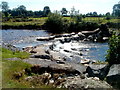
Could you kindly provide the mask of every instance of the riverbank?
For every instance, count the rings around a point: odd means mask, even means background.
[[[28,49],[27,48],[24,50],[29,50],[27,51],[33,54],[28,58],[26,59],[27,58],[22,59],[16,56],[15,58],[14,55],[15,54],[18,52],[13,53],[12,52],[10,57],[3,57],[3,62],[2,60],[3,66],[3,88],[22,88],[20,87],[29,88],[70,88],[68,89],[75,88],[73,89],[77,88],[90,89],[90,88],[95,89],[104,89],[109,88],[107,89],[112,89],[112,86],[110,85],[104,80],[102,79],[107,76],[106,75],[109,69],[109,65],[105,64],[92,64],[86,65],[85,63],[83,64],[78,64],[73,62],[69,62],[65,60],[58,57],[57,56],[57,52],[53,51],[49,51],[45,48],[50,46],[48,45],[41,45],[33,48],[32,47]],[[7,54],[12,51],[9,51],[9,52],[4,49],[1,51],[4,52],[4,55]],[[35,56],[37,57],[32,57]],[[95,70],[97,71],[92,71]],[[52,57],[51,55],[52,53]],[[100,69],[100,73],[99,71]],[[12,84],[9,84],[10,83]]]
[[[86,67],[82,65],[68,62],[64,61],[65,63],[62,63],[63,61],[59,62],[55,60],[54,61],[49,59],[41,58],[31,58],[25,59],[27,58],[22,59],[23,55],[19,54],[19,52],[13,52],[9,50],[2,48],[3,58],[2,56],[3,71],[2,69],[3,73],[2,72],[3,77],[2,88],[38,88],[71,88],[72,85],[70,84],[72,83],[74,84],[76,80],[76,78],[83,81],[81,81],[82,85],[78,87],[81,88],[112,88],[110,85],[105,83],[105,80],[104,82],[99,80],[100,79],[95,78],[91,78],[87,79],[88,78],[81,74],[82,73],[86,71]],[[42,53],[39,52],[39,54],[43,55],[43,53],[46,46],[42,46],[38,48],[45,48],[40,50],[42,50],[44,50],[40,52]],[[96,84],[92,86],[90,81],[92,80],[92,83]],[[73,86],[73,88],[78,88],[74,86]],[[78,84],[79,86],[79,83],[75,84],[77,85]],[[99,85],[97,84],[98,82],[99,84]],[[9,57],[4,57],[7,56]],[[21,51],[20,53],[22,53]],[[66,86],[67,84],[67,87]]]
[[[16,67],[16,69],[18,65],[17,63],[19,63],[19,66],[24,67],[18,71],[20,69],[18,69],[12,73],[11,76],[13,78],[8,78],[8,79],[17,81],[18,87],[16,84],[15,86],[19,88],[19,85],[20,83],[25,84],[24,87],[28,87],[30,86],[28,84],[32,85],[30,87],[33,88],[40,87],[38,86],[44,85],[49,88],[49,86],[55,88],[80,88],[87,89],[94,88],[92,89],[100,88],[104,89],[105,88],[112,88],[112,86],[111,85],[106,82],[108,82],[110,83],[113,78],[112,76],[114,73],[115,77],[117,77],[117,73],[110,71],[114,69],[115,72],[119,66],[119,63],[118,65],[108,66],[110,65],[106,63],[100,64],[102,63],[97,63],[94,60],[82,59],[79,57],[84,56],[85,53],[80,53],[84,51],[84,49],[80,49],[82,48],[76,46],[74,47],[69,47],[72,51],[69,50],[65,47],[61,45],[67,44],[66,43],[70,45],[71,43],[69,42],[72,42],[72,46],[77,42],[80,43],[79,41],[84,40],[93,40],[84,36],[84,34],[80,32],[78,33],[73,33],[57,35],[46,37],[37,37],[36,40],[40,42],[41,41],[46,41],[50,43],[34,46],[29,46],[25,48],[23,48],[23,51],[25,51],[31,54],[29,57],[30,58],[20,58],[18,57],[19,55],[15,57],[12,57],[8,58],[4,57],[4,60],[8,60],[9,64],[13,66],[14,68]],[[25,64],[23,63],[27,63],[31,65],[33,66],[28,67],[20,66],[23,65]],[[66,54],[62,53],[60,49],[64,49],[62,51],[66,52]],[[10,54],[16,55],[15,51]],[[4,54],[9,53],[8,50],[6,53],[4,50]],[[89,51],[87,48],[85,50],[86,52]],[[67,56],[67,54],[72,54],[69,56]],[[104,80],[106,77],[108,81]],[[79,62],[76,62],[76,60],[79,60]],[[79,50],[79,52],[77,51],[75,50]],[[22,63],[19,62],[23,61],[22,62]],[[64,45],[67,46],[69,45]],[[77,45],[80,46],[82,45]],[[16,66],[13,65],[17,65],[17,66]]]
[[[11,18],[7,21],[3,21],[2,24],[2,29],[25,29],[28,30],[26,29],[39,30],[46,29],[46,27],[44,25],[45,21],[46,23],[47,17],[42,17],[40,18],[29,18],[25,19],[21,18]],[[119,23],[120,20],[118,19],[114,19],[106,20],[105,18],[101,17],[85,17],[87,18],[83,18],[82,21],[85,22],[92,22],[96,23],[100,25],[102,24],[106,24],[109,23],[109,27],[112,28],[117,28],[118,30],[119,26],[120,21]],[[69,21],[73,21],[74,20],[69,17],[62,17],[65,19]]]

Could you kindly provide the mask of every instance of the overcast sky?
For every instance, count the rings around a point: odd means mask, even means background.
[[[118,3],[120,0],[0,0],[1,1],[5,1],[9,3],[10,10],[11,9],[15,8],[17,7],[21,5],[22,5],[26,6],[27,10],[32,10],[34,11],[43,10],[44,6],[49,6],[51,10],[52,11],[57,10],[61,10],[63,7],[67,9],[68,10],[72,10],[70,9],[74,6],[76,10],[77,10],[81,11],[79,12],[83,14],[90,12],[94,12],[94,11],[98,12],[98,14],[100,13],[105,14],[107,12],[112,12],[113,5]]]

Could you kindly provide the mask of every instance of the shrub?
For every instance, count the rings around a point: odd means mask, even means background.
[[[48,18],[45,23],[45,25],[49,32],[56,33],[60,33],[65,32],[64,25],[64,20],[61,18],[63,17],[58,14],[50,14],[49,13]]]
[[[110,65],[115,64],[120,64],[120,36],[113,35],[110,39],[109,42],[109,48],[108,53],[106,57],[106,62],[107,60]]]

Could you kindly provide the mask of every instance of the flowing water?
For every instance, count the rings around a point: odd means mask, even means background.
[[[39,36],[46,37],[44,36],[49,36],[51,35],[43,30],[38,30],[40,31],[36,30],[1,30],[0,35],[2,34],[2,38],[0,38],[1,41],[2,39],[2,43],[12,44],[13,45],[21,49],[22,48],[28,46],[33,46],[45,43],[48,43],[44,41],[45,42],[41,41],[36,41],[36,37],[41,37]],[[64,54],[69,54],[65,52],[62,50],[66,50],[65,49],[70,51],[72,47],[72,50],[73,48],[72,52],[80,52],[84,55],[82,57],[87,59],[96,60],[104,61],[105,59],[106,52],[108,48],[108,44],[106,43],[100,43],[84,42],[72,42],[70,43],[60,44],[57,46],[56,46],[55,50],[57,50]],[[60,48],[62,49],[59,49]],[[75,50],[76,48],[76,51]]]
[[[46,42],[42,42],[36,41],[36,37],[42,36],[43,37],[51,35],[49,34],[43,30],[2,30],[2,42],[10,44],[15,46],[21,49],[22,48],[28,46],[34,46],[39,44],[48,43]]]

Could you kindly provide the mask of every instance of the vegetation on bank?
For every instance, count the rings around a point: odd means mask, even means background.
[[[114,35],[109,39],[109,48],[108,53],[106,57],[106,62],[107,60],[110,65],[115,64],[120,64],[120,36]]]
[[[33,65],[24,62],[21,60],[17,60],[15,61],[11,60],[7,60],[7,58],[12,58],[16,57],[19,58],[24,59],[29,57],[29,54],[25,52],[14,52],[4,48],[0,48],[0,50],[2,53],[2,72],[1,70],[2,74],[2,88],[52,88],[52,86],[40,85],[34,85],[34,84],[33,82],[29,82],[24,79],[29,76],[27,74],[26,75],[24,70],[27,68],[28,69]],[[19,78],[17,77],[20,76]]]
[[[0,13],[2,16],[2,28],[5,29],[39,29],[50,29],[50,30],[55,28],[59,30],[56,30],[58,31],[52,30],[59,33],[66,32],[74,32],[83,30],[87,30],[90,25],[90,29],[88,30],[91,30],[96,27],[94,26],[96,25],[106,24],[110,27],[108,28],[113,28],[120,29],[120,10],[120,3],[113,5],[113,11],[112,13],[108,12],[105,13],[107,14],[99,14],[95,11],[93,12],[89,12],[85,14],[81,14],[78,9],[77,11],[73,6],[69,12],[66,8],[63,8],[59,11],[57,10],[53,12],[52,13],[49,6],[46,6],[42,9],[44,10],[34,11],[25,9],[27,8],[23,5],[19,5],[17,8],[9,9],[9,3],[4,1],[2,2],[1,3],[2,11]],[[46,23],[51,24],[51,25],[51,26],[46,24]],[[55,15],[55,14],[59,14],[58,16]],[[50,22],[50,19],[52,17],[54,18],[52,18]],[[57,26],[54,26],[54,24],[55,23],[56,23],[55,25]],[[56,19],[56,17],[57,17],[59,18],[57,19]],[[54,23],[51,22],[54,21],[55,21]],[[91,29],[92,24],[93,26]],[[48,20],[47,18],[48,15]],[[53,17],[55,16],[55,18]],[[59,25],[58,23],[59,21]],[[94,23],[95,25],[93,25]],[[58,29],[62,29],[60,30]]]
[[[30,54],[26,52],[16,51],[14,52],[4,48],[0,48],[0,51],[2,51],[2,59],[7,58],[13,58],[14,57],[22,59],[29,58],[29,56]]]
[[[55,19],[54,16],[55,14],[50,14],[53,15],[53,16],[48,15],[50,16],[47,17],[35,18],[9,18],[9,20],[7,21],[3,21],[2,24],[2,29],[35,29],[39,30],[44,29],[48,29],[50,25],[45,26],[48,20],[49,19],[49,23],[51,24],[53,23],[50,23],[50,19],[48,18],[52,18],[53,17],[54,20],[52,21],[56,21],[54,23],[60,22],[58,23],[60,23],[58,27],[55,26],[50,26],[54,28],[50,28],[52,29],[56,28],[55,29],[58,31],[61,31],[59,30],[56,29],[59,29],[59,27],[63,27],[60,29],[64,28],[64,32],[65,31],[74,31],[72,32],[76,31],[75,28],[72,27],[77,27],[82,30],[85,30],[87,25],[85,24],[96,24],[97,26],[103,24],[107,24],[109,27],[110,28],[120,29],[120,21],[119,19],[115,19],[113,18],[109,20],[105,20],[107,19],[104,17],[89,17],[83,18],[80,16],[78,16],[82,19],[78,20],[80,18],[76,17],[72,17],[74,18],[69,17],[65,17],[58,15],[55,16],[59,18],[57,19]],[[70,30],[73,28],[75,30]],[[68,27],[70,26],[70,28],[66,28]],[[92,28],[88,29],[91,30],[91,29]],[[63,31],[62,29],[61,32],[62,31]],[[80,31],[79,29],[78,31]]]

